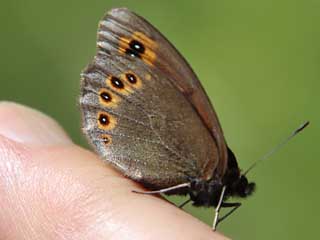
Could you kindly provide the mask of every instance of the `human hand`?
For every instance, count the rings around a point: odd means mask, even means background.
[[[37,239],[69,239],[92,239],[96,240],[103,239],[139,240],[150,239],[226,239],[226,238],[195,218],[159,197],[132,193],[132,190],[141,190],[140,186],[131,180],[124,177],[111,167],[104,163],[94,154],[74,144],[57,123],[48,117],[34,110],[12,103],[2,102],[0,106],[0,239],[10,240],[26,239],[30,240]]]

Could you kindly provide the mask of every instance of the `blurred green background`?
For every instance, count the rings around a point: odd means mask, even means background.
[[[311,126],[267,161],[258,166],[248,177],[257,183],[256,195],[242,202],[243,206],[232,216],[220,225],[220,231],[235,239],[304,239],[318,236],[319,209],[320,195],[318,183],[320,164],[318,143],[320,135],[319,90],[320,64],[320,1],[297,1],[293,0],[263,1],[246,0],[240,1],[171,1],[103,1],[99,0],[83,1],[13,0],[15,1],[2,1],[0,11],[1,42],[0,47],[0,57],[1,75],[0,96],[1,100],[11,100],[39,109],[56,119],[72,137],[75,142],[85,146],[85,142],[80,130],[80,115],[77,103],[79,92],[79,74],[95,53],[96,28],[99,20],[107,10],[113,7],[125,6],[145,17],[170,39],[189,61],[201,80],[217,111],[229,144],[238,157],[241,168],[246,168],[286,136],[304,120],[311,120]],[[210,225],[213,217],[213,209],[196,208],[189,206],[185,209]]]

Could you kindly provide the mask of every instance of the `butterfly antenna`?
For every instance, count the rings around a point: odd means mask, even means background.
[[[286,144],[295,136],[308,126],[310,122],[308,121],[306,121],[300,126],[291,134],[285,139],[276,146],[270,151],[261,158],[256,161],[245,171],[243,175],[245,176],[248,173],[260,162],[261,162],[268,158],[280,149]]]

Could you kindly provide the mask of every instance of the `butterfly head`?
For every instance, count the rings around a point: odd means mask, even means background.
[[[254,192],[255,188],[255,183],[253,182],[249,182],[246,176],[240,172],[235,156],[232,151],[228,148],[228,167],[223,180],[224,184],[227,188],[226,192],[226,196],[231,196],[244,198],[251,195]]]

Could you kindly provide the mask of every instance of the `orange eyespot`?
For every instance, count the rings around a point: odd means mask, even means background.
[[[139,76],[137,76],[134,72],[130,71],[127,72],[121,75],[121,79],[122,79],[128,83],[128,84],[134,88],[138,89],[142,87],[142,82]]]
[[[120,89],[124,89],[124,85],[122,81],[118,78],[112,76],[110,79],[111,85],[115,88]]]
[[[106,145],[110,145],[112,142],[112,137],[110,135],[106,134],[101,134],[100,137],[104,144]]]
[[[119,47],[119,51],[120,53],[124,53],[130,56],[142,59],[145,62],[149,65],[153,65],[154,62],[156,58],[156,56],[155,52],[157,48],[157,44],[147,36],[140,32],[134,32],[132,36],[129,38],[125,38],[127,37],[120,38]]]
[[[116,119],[112,116],[109,114],[105,112],[99,111],[97,115],[97,119],[98,125],[99,128],[105,130],[110,130],[114,128],[116,124]]]
[[[130,73],[126,73],[125,75],[128,82],[130,82],[132,84],[136,84],[137,82],[137,78],[134,74]]]
[[[129,90],[128,85],[125,84],[124,80],[114,76],[110,76],[106,78],[106,85],[113,89],[114,90],[120,92],[122,94],[126,95],[130,94],[130,88]]]
[[[99,92],[99,100],[101,104],[107,107],[113,107],[117,106],[117,105],[119,101],[119,97],[112,93],[108,90],[104,88],[101,88]]]

